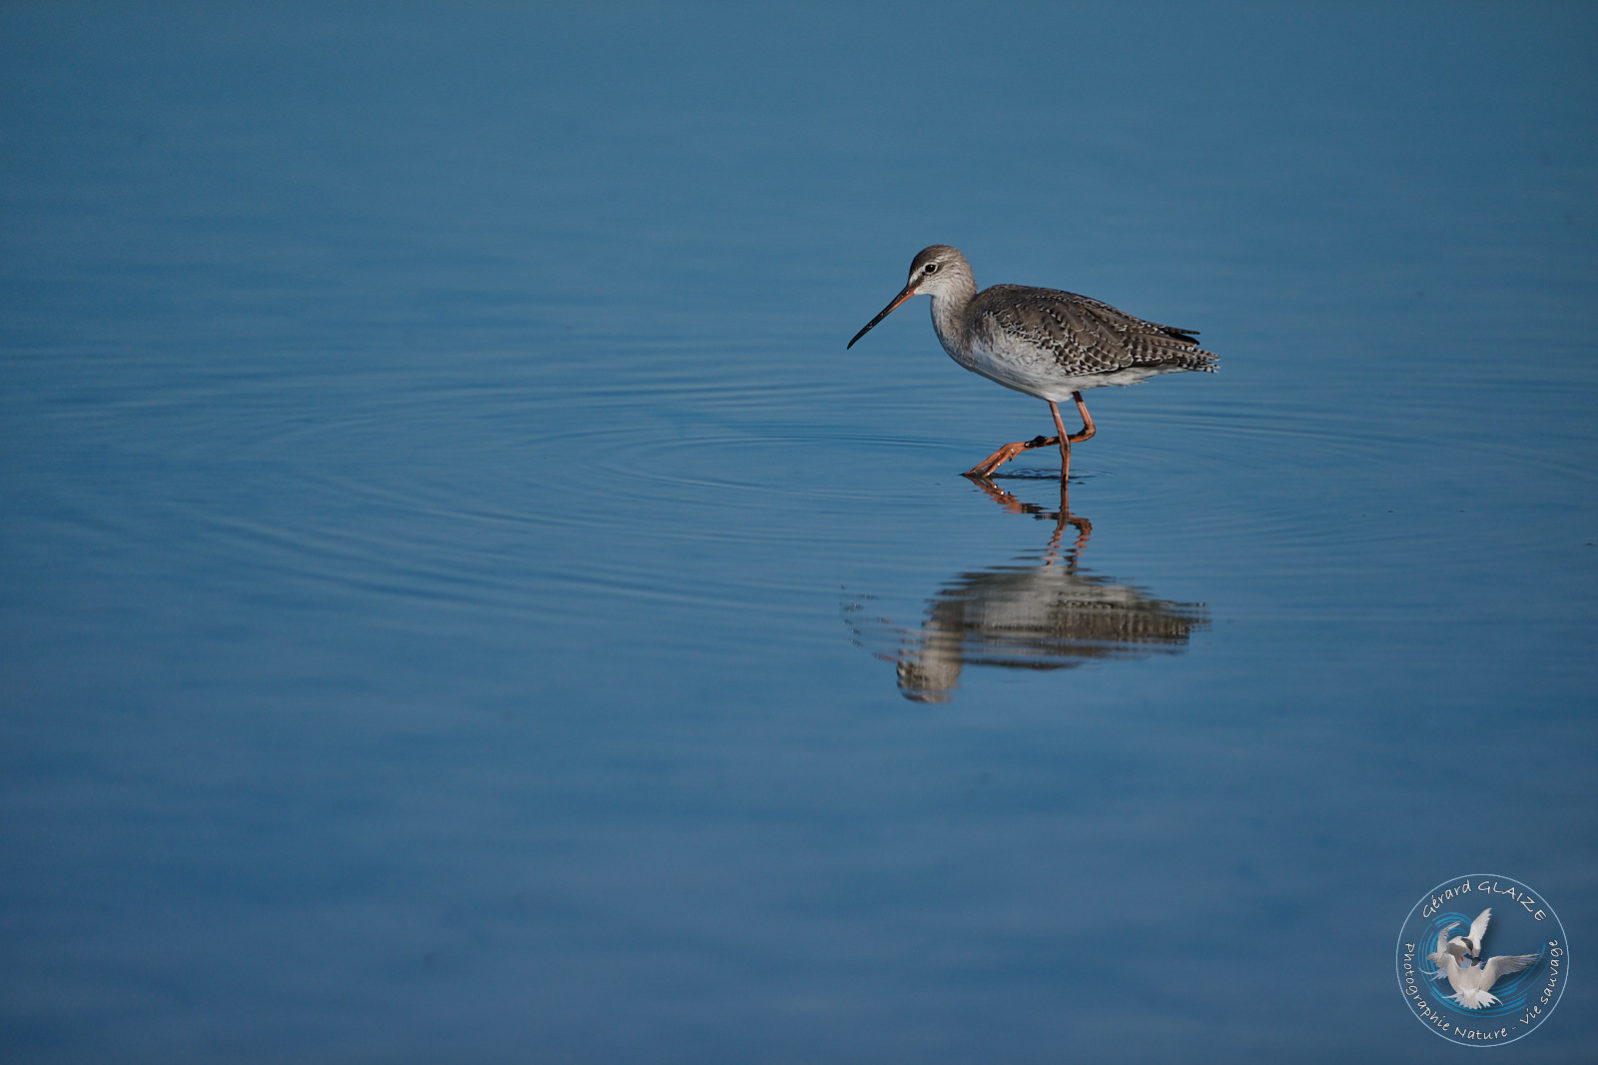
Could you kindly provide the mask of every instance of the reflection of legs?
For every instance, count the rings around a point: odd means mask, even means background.
[[[1007,443],[965,473],[969,476],[986,477],[1000,466],[1025,450],[1059,444],[1062,456],[1062,476],[1068,476],[1070,456],[1069,447],[1071,443],[1084,441],[1095,435],[1096,429],[1079,391],[1073,393],[1073,398],[1083,419],[1084,427],[1079,433],[1067,435],[1056,402],[1048,401],[1059,436],[1052,438],[1038,436],[1029,441]]]
[[[1071,516],[1068,498],[1068,478],[1062,474],[1060,481],[1060,493],[1059,510],[1055,513],[1056,527],[1049,543],[1046,565],[1053,565],[1057,559],[1063,532],[1067,524],[1075,526],[1078,532],[1074,545],[1067,553],[1067,564],[1074,567],[1080,553],[1086,547],[1092,528],[1089,519]]]
[[[1065,551],[1064,558],[1067,566],[1074,566],[1079,555],[1086,547],[1092,527],[1088,519],[1071,515],[1069,506],[1067,477],[1061,477],[1059,487],[1059,509],[1051,514],[1036,505],[1022,502],[1012,494],[1000,488],[989,479],[977,474],[967,474],[994,500],[1011,513],[1053,518],[1056,524],[1045,554],[1045,566],[1051,566],[1060,561],[1063,532],[1068,525],[1076,527],[1077,534],[1074,544]]]

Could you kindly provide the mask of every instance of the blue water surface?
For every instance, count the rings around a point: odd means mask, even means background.
[[[5,5],[0,26],[0,1057],[9,1062],[878,1062],[1453,1061],[1461,1051],[1410,1020],[1392,973],[1394,936],[1418,897],[1449,876],[1496,870],[1544,893],[1572,939],[1562,1008],[1499,1059],[1562,1063],[1598,1053],[1586,944],[1598,944],[1598,419],[1598,11],[1588,5],[931,4]],[[960,246],[980,281],[1055,285],[1200,332],[1221,369],[1087,394],[1099,433],[1078,447],[1063,491],[1053,448],[1027,453],[986,486],[958,474],[1000,444],[1050,430],[1046,406],[962,371],[941,354],[918,299],[845,352],[844,343],[901,287],[913,253],[936,241]]]

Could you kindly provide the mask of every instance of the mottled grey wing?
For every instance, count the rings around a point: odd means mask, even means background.
[[[976,312],[986,328],[997,330],[1012,340],[1052,352],[1063,368],[1074,374],[1109,373],[1138,366],[1211,371],[1218,356],[1198,348],[1194,332],[1138,319],[1092,298],[1060,291],[1013,286],[997,286],[982,293],[982,304]]]

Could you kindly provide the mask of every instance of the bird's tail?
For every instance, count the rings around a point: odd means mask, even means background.
[[[1488,1008],[1499,1004],[1499,998],[1487,991],[1476,989],[1466,989],[1450,997],[1460,1005],[1472,1009]]]

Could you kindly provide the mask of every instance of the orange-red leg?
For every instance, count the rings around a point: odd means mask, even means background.
[[[1009,443],[1002,446],[989,456],[964,474],[970,477],[986,477],[1000,466],[1025,450],[1037,446],[1042,446],[1055,441],[1038,436],[1031,441]]]
[[[981,462],[966,472],[966,476],[987,477],[1000,466],[1025,450],[1058,444],[1062,455],[1062,478],[1069,476],[1070,444],[1087,440],[1096,434],[1096,428],[1079,392],[1073,392],[1073,398],[1083,420],[1083,429],[1075,434],[1067,434],[1058,408],[1054,401],[1048,401],[1053,419],[1057,428],[1058,436],[1051,438],[1039,436],[1029,441],[1006,443]]]

